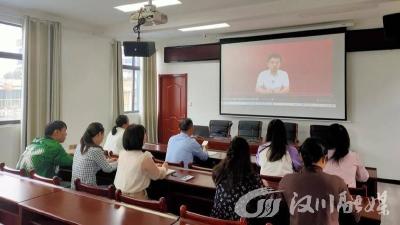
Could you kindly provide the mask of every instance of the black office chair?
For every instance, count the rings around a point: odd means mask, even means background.
[[[194,125],[193,130],[193,135],[195,136],[199,136],[204,138],[208,138],[210,135],[209,127],[208,126]]]
[[[329,126],[325,125],[310,125],[310,136],[313,137],[318,138],[322,140],[325,146],[325,147],[329,148],[329,146],[327,146],[328,142],[329,130]]]
[[[298,140],[298,124],[296,123],[285,122],[284,125],[286,130],[287,140],[288,144],[295,145],[297,144]]]
[[[262,121],[239,121],[238,128],[238,136],[240,136],[249,140],[261,140],[262,125]]]
[[[210,137],[230,137],[230,132],[232,124],[233,124],[232,121],[226,120],[210,120],[209,126],[210,132]]]

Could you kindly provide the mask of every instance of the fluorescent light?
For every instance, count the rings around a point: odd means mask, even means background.
[[[147,0],[146,2],[142,2],[133,4],[128,4],[114,7],[114,8],[124,12],[131,12],[139,10],[139,9],[148,4]],[[157,7],[161,7],[173,5],[182,4],[179,0],[154,0],[153,2],[152,0],[152,5],[154,5]]]
[[[212,29],[216,29],[230,27],[230,25],[226,23],[221,23],[217,24],[208,25],[193,27],[185,28],[177,29],[184,32],[190,31],[207,30]]]

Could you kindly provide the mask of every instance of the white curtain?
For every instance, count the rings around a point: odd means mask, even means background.
[[[123,83],[122,60],[122,55],[121,42],[114,40],[112,44],[112,99],[113,99],[112,104],[113,116],[111,125],[112,124],[114,124],[116,118],[123,113],[124,113],[123,92]]]
[[[142,85],[143,83],[143,109],[142,118],[143,124],[147,130],[148,142],[153,143],[158,143],[157,126],[157,118],[158,114],[157,109],[157,82],[156,59],[156,54],[154,54],[150,57],[143,58],[143,77],[142,75],[143,80]]]
[[[22,152],[25,147],[33,138],[44,135],[44,129],[47,123],[54,120],[60,119],[61,81],[61,25],[57,22],[46,21],[28,17],[24,19],[24,75],[23,106],[24,112],[22,122]]]

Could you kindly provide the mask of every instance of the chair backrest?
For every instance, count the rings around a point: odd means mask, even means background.
[[[189,169],[197,170],[201,171],[212,172],[212,170],[213,169],[204,167],[193,165],[193,163],[189,163],[188,166]]]
[[[113,185],[108,186],[108,188],[102,188],[95,186],[85,184],[81,183],[80,179],[78,177],[74,182],[76,190],[100,196],[105,197],[112,199],[114,199],[115,195],[115,186]]]
[[[184,165],[184,163],[185,162],[181,161],[178,163],[167,162],[169,166],[182,167],[183,169]]]
[[[187,207],[183,204],[180,208],[180,220],[179,224],[182,225],[189,225],[187,224],[194,225],[202,225],[206,224],[211,225],[247,225],[246,219],[242,218],[241,217],[239,221],[225,220],[215,218],[202,215],[188,211],[187,212]]]
[[[238,124],[238,136],[240,136],[249,139],[256,139],[260,140],[261,139],[262,125],[262,121],[245,121],[241,120]]]
[[[161,212],[168,212],[167,207],[166,199],[163,197],[161,197],[158,201],[154,200],[146,200],[136,199],[132,197],[127,196],[122,194],[121,190],[117,189],[119,190],[116,191],[115,198],[117,201],[142,207],[154,210]]]
[[[210,137],[229,137],[232,124],[233,124],[232,121],[226,120],[210,120],[209,125],[210,133]]]
[[[324,143],[325,144],[327,144],[328,134],[328,132],[329,126],[323,125],[310,125],[310,136],[313,137],[321,139]]]
[[[208,126],[194,125],[193,130],[193,134],[194,136],[198,136],[206,138],[208,138],[210,135],[209,127]]]
[[[182,168],[184,167],[184,163],[185,162],[181,161],[178,163],[167,162],[169,166],[182,167]],[[163,164],[165,161],[160,160],[153,157],[153,161],[156,163]]]
[[[22,176],[26,176],[26,171],[23,169],[18,170],[16,169],[11,168],[6,166],[5,163],[0,163],[0,171],[8,172],[9,173]]]
[[[265,182],[263,182],[265,186],[270,187],[276,190],[277,188],[278,190],[279,182],[281,181],[282,177],[274,176],[260,175],[261,179]]]
[[[368,193],[367,187],[366,185],[362,185],[364,186],[353,188],[347,188],[349,189],[349,193],[352,195],[358,195],[366,197],[368,196],[367,192]]]
[[[61,183],[61,178],[60,178],[56,176],[55,175],[52,179],[41,176],[37,174],[36,174],[34,170],[31,170],[29,174],[29,177],[32,179],[37,180],[51,184],[58,185],[58,187]]]
[[[286,131],[287,138],[288,144],[293,144],[293,145],[297,144],[298,140],[298,124],[296,123],[285,122],[284,124]]]

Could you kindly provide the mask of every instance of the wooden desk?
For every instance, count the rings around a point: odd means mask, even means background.
[[[0,223],[13,225],[15,224],[19,224],[19,219],[20,217],[18,204],[22,202],[55,192],[61,191],[61,188],[26,178],[0,171]]]
[[[71,191],[63,191],[61,192],[57,192],[27,201],[20,203],[22,214],[22,225],[29,224],[36,222],[42,224],[71,224],[90,225],[94,224],[99,225],[110,225],[125,224],[146,225],[151,224],[170,225],[176,220],[169,217],[148,213],[131,208],[125,207],[110,200],[97,198],[78,194]]]
[[[210,172],[199,171],[174,167],[171,168],[182,174],[195,176],[194,178],[188,181],[182,181],[178,178],[171,175],[167,176],[166,179],[152,182],[151,187],[148,194],[152,197],[158,198],[162,196],[166,197],[169,210],[173,213],[179,213],[179,206],[183,204],[187,205],[190,210],[205,215],[209,215],[212,208],[215,191],[215,186]],[[367,225],[371,224],[378,225],[381,221],[381,217],[376,210],[378,202],[376,200],[375,211],[369,212],[361,211],[361,221],[359,224]],[[363,197],[362,205],[364,209],[368,204],[368,197]]]
[[[210,149],[226,151],[229,147],[231,140],[231,138],[220,138],[214,137],[216,138],[206,138],[205,140],[209,141],[208,142],[208,148]],[[264,143],[260,141],[252,141],[250,142],[249,143],[250,149],[250,153],[252,154],[256,154],[259,146],[260,145]]]

